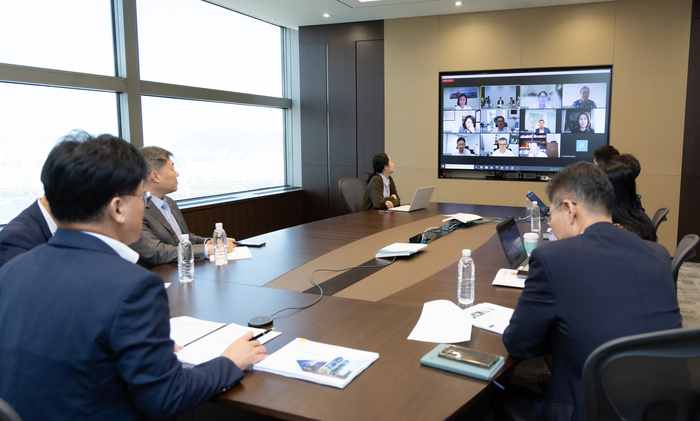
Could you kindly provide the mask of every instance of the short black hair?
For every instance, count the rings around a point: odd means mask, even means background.
[[[375,174],[381,174],[384,168],[389,165],[389,156],[385,153],[381,153],[375,155],[372,160],[373,173],[368,173],[368,177],[367,184]]]
[[[649,224],[645,221],[636,207],[635,203],[637,196],[636,191],[635,174],[635,170],[621,161],[611,160],[606,163],[601,168],[607,175],[613,187],[615,197],[612,212],[613,222],[618,224],[627,230],[636,233],[643,239],[650,241],[657,241],[657,236]]]
[[[614,156],[610,158],[610,161],[615,161],[624,163],[632,169],[635,179],[638,177],[641,171],[641,166],[638,160],[631,154],[627,153],[623,154],[619,154]]]
[[[61,139],[48,155],[41,172],[41,180],[53,215],[57,221],[67,223],[81,222],[86,223],[99,221],[106,207],[114,197],[133,193],[146,176],[146,162],[137,148],[120,138],[107,134],[103,134],[95,138],[83,131],[74,131]]]
[[[601,168],[591,163],[581,161],[567,166],[560,172],[552,177],[545,190],[552,208],[556,207],[563,200],[567,198],[577,203],[583,208],[594,213],[603,213],[611,216],[614,199],[613,187],[606,174]]]
[[[613,156],[621,154],[617,149],[610,145],[605,145],[600,147],[599,147],[594,150],[594,157],[599,166],[609,161]],[[590,125],[590,119],[589,122]]]

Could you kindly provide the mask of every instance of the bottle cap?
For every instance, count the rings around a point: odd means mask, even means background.
[[[470,257],[471,255],[471,250],[469,249],[463,249],[462,252],[462,256],[465,257]]]
[[[533,205],[537,205],[539,203],[537,201],[533,201]]]
[[[181,234],[181,240],[189,240],[190,235],[188,234]]]
[[[215,229],[221,229],[223,228],[223,224],[220,222],[219,222],[215,224]]]

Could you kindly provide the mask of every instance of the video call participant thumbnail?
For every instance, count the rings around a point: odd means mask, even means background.
[[[493,152],[492,156],[497,157],[512,157],[514,156],[512,152],[508,147],[508,139],[504,137],[502,137],[498,139],[498,149],[497,149]]]
[[[529,150],[528,157],[537,157],[535,158],[547,157],[546,148],[543,151],[539,142],[532,140],[534,141],[530,141],[529,145]]]
[[[472,156],[473,154],[466,146],[466,141],[464,137],[459,137],[457,140],[456,145],[456,149],[452,154],[452,155],[459,156]]]
[[[49,241],[13,259],[0,269],[0,395],[26,420],[116,420],[171,419],[195,408],[231,387],[243,377],[243,370],[266,357],[266,350],[248,334],[230,345],[221,356],[191,369],[184,369],[173,352],[174,344],[170,337],[170,311],[163,281],[158,275],[135,264],[139,255],[125,245],[139,239],[146,195],[142,187],[147,165],[140,152],[132,145],[117,137],[105,135],[94,138],[82,132],[70,135],[54,147],[43,166],[41,180],[59,229]]]
[[[591,120],[590,115],[586,112],[579,112],[576,117],[576,119],[573,123],[573,125],[571,128],[571,133],[595,133],[591,127]]]
[[[598,108],[595,102],[589,99],[590,93],[590,88],[584,85],[580,90],[580,99],[576,100],[572,105],[573,108]]]
[[[538,122],[538,127],[535,131],[536,134],[546,133],[550,133],[550,132],[549,128],[545,127],[545,123],[543,119],[540,119]]]

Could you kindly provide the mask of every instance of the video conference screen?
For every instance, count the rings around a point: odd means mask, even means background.
[[[612,67],[588,67],[583,68],[516,70],[484,72],[440,72],[440,97],[439,176],[459,178],[466,175],[465,171],[484,171],[502,174],[508,172],[550,173],[559,171],[567,165],[582,160],[592,162],[594,149],[609,144],[609,120]]]

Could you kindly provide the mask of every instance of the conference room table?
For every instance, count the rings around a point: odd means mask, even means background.
[[[309,223],[250,238],[245,242],[267,242],[263,248],[250,248],[252,259],[231,261],[223,267],[206,260],[195,264],[195,282],[179,284],[175,263],[152,269],[171,284],[167,290],[172,317],[185,315],[207,320],[245,325],[250,318],[274,313],[284,308],[305,306],[319,298],[318,291],[309,280],[310,276],[324,288],[324,296],[318,303],[305,309],[285,310],[272,317],[275,330],[283,334],[264,344],[270,354],[298,337],[318,342],[379,353],[379,358],[342,390],[296,379],[250,370],[238,385],[215,399],[216,403],[277,418],[291,420],[415,419],[436,420],[456,418],[495,387],[489,382],[421,365],[419,360],[437,344],[407,340],[417,322],[425,302],[441,299],[457,302],[457,264],[463,248],[471,248],[476,268],[475,303],[487,302],[514,308],[521,293],[520,289],[492,286],[491,282],[499,269],[508,265],[495,232],[496,221],[459,229],[429,243],[427,248],[409,258],[399,258],[389,266],[373,259],[377,250],[395,242],[408,242],[408,238],[429,228],[440,226],[445,215],[461,212],[496,218],[525,216],[525,208],[437,203],[432,203],[425,209],[409,213],[380,214],[376,211],[359,212]],[[471,340],[458,345],[507,357],[500,335],[472,327]],[[376,266],[384,264],[381,268],[354,269],[339,273],[313,272],[318,269],[342,269],[360,265]],[[508,357],[497,378],[507,375],[517,361]],[[518,224],[521,233],[529,231],[529,223]]]

